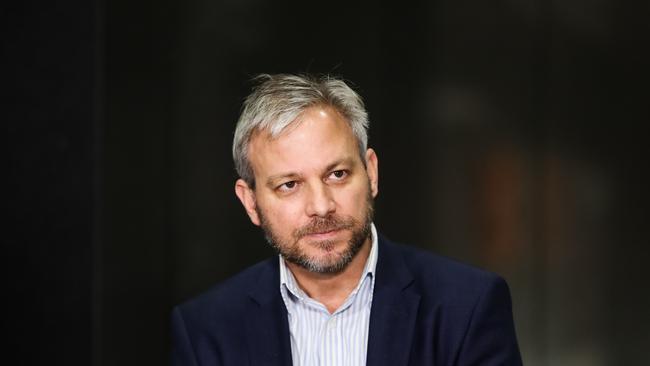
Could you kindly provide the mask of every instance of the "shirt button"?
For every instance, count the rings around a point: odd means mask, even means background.
[[[335,328],[336,324],[336,320],[335,318],[331,318],[328,322],[328,330],[333,330]]]

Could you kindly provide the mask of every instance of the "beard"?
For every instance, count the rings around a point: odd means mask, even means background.
[[[323,217],[315,217],[307,224],[293,231],[289,240],[285,240],[279,237],[259,207],[256,209],[267,241],[275,251],[281,255],[284,259],[314,273],[327,274],[341,273],[350,263],[362,248],[364,243],[371,236],[371,224],[374,216],[373,199],[369,191],[365,203],[366,211],[362,222],[352,217],[343,217],[333,214]],[[306,236],[313,234],[340,230],[350,230],[352,234],[344,250],[340,253],[334,252],[335,241],[329,240],[313,241],[306,244],[328,253],[321,257],[307,255],[298,242]]]

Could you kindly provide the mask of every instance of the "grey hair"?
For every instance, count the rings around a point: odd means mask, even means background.
[[[331,107],[338,111],[348,122],[357,141],[361,160],[365,165],[365,152],[367,148],[367,130],[369,126],[368,116],[362,98],[343,81],[326,75],[322,76],[279,74],[274,75],[262,74],[252,79],[259,83],[245,100],[243,104],[242,111],[235,130],[232,150],[235,167],[238,174],[252,189],[255,185],[253,169],[248,158],[248,150],[250,139],[255,131],[267,131],[273,139],[279,135],[292,124],[297,121],[303,112],[311,106],[322,105]]]

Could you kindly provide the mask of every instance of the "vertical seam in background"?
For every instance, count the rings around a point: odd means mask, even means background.
[[[99,366],[103,364],[102,357],[102,315],[103,265],[104,199],[104,172],[105,154],[104,145],[106,116],[105,111],[105,49],[105,2],[101,0],[94,0],[94,53],[93,118],[92,122],[93,132],[93,172],[92,246],[92,270],[91,292],[92,296],[91,351],[91,361],[93,366]]]

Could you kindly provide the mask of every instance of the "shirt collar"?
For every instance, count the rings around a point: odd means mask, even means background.
[[[362,274],[358,283],[352,293],[357,293],[362,284],[364,279],[368,277],[374,278],[377,263],[378,253],[378,235],[374,223],[371,223],[371,249]],[[286,290],[294,296],[302,300],[308,297],[297,284],[293,275],[287,266],[283,257],[279,254],[280,282],[281,291],[284,295]]]

